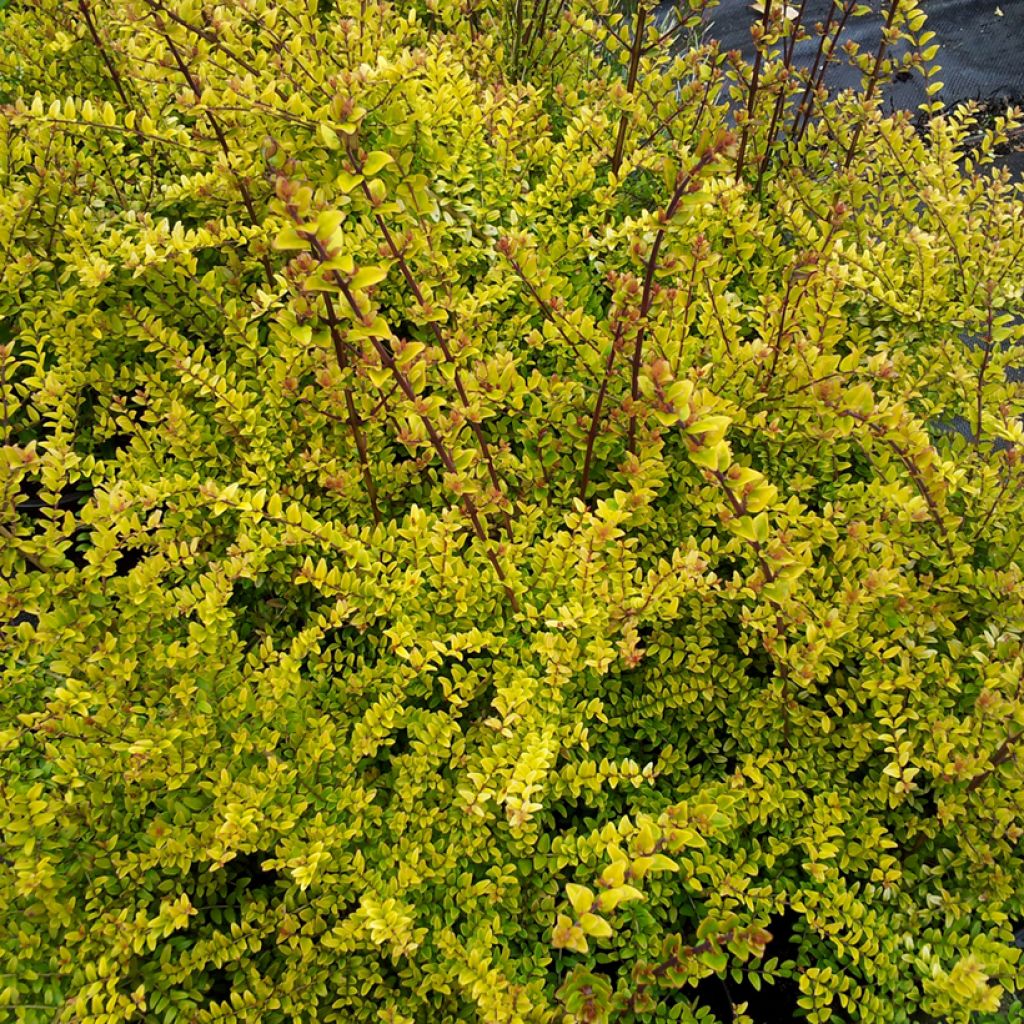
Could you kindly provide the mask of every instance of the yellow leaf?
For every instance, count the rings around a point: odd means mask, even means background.
[[[354,275],[350,282],[351,287],[355,289],[364,289],[372,286],[385,279],[387,275],[387,271],[384,267],[378,266],[367,266],[360,268],[358,272]]]
[[[369,153],[361,169],[363,174],[367,177],[371,177],[379,173],[384,167],[393,162],[393,157],[388,153],[381,151],[374,151]]]
[[[282,228],[273,242],[273,248],[277,250],[303,250],[308,249],[309,245],[308,241],[299,236],[293,224],[286,224]]]
[[[577,915],[582,915],[589,912],[594,902],[594,896],[589,888],[573,883],[568,883],[566,887],[567,895]]]
[[[318,134],[322,142],[330,149],[338,149],[340,145],[340,141],[336,132],[327,124],[321,123],[318,128]]]
[[[340,190],[346,194],[350,192],[364,180],[364,176],[360,174],[352,174],[342,170],[337,176],[336,183]]]
[[[606,938],[612,936],[613,931],[609,923],[604,919],[593,913],[584,913],[580,920],[580,925],[585,933],[592,936]]]

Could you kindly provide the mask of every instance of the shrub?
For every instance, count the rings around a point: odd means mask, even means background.
[[[1013,119],[976,133],[970,110],[934,117],[920,133],[905,116],[882,116],[880,83],[901,69],[935,74],[917,4],[892,0],[879,51],[859,56],[865,88],[835,97],[792,64],[795,24],[767,6],[752,66],[708,42],[678,55],[662,37],[700,35],[700,11],[667,28],[642,7],[627,18],[595,4],[309,2],[172,0],[38,1],[8,8],[2,34],[0,370],[3,702],[0,717],[2,1017],[14,1021],[452,1022],[677,1021],[762,1020],[768,991],[805,1021],[965,1021],[994,1013],[1021,979],[1012,931],[1021,917],[1022,555],[1021,384],[1024,225],[1020,188],[991,162]],[[821,40],[821,70],[843,25],[832,18]]]

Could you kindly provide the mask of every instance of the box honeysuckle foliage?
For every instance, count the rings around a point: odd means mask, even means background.
[[[1023,194],[994,160],[1016,120],[940,111],[933,50],[918,2],[886,0],[880,46],[848,56],[832,18],[819,37],[822,59],[858,61],[864,87],[838,95],[792,63],[797,12],[768,10],[755,25],[756,60],[718,50],[694,9],[674,28],[641,4],[616,14],[603,3],[133,0],[36,0],[7,7],[0,32],[0,468],[0,1019],[15,1022],[713,1022],[723,997],[735,1022],[758,1020],[752,999],[788,994],[801,1021],[1010,1021],[1022,976],[1012,935],[1024,916],[1022,796],[1024,569],[1021,358],[1024,258]],[[906,72],[927,76],[930,117],[883,116],[885,79]]]

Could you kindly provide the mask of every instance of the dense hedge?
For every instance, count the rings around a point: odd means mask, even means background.
[[[699,12],[673,28],[642,6],[616,16],[603,4],[236,0],[40,0],[11,4],[0,31],[0,430],[0,1018],[6,1021],[484,1022],[781,1020],[890,1022],[1016,1019],[1024,793],[1016,743],[1024,735],[1022,389],[1012,373],[1024,334],[1023,193],[991,164],[1009,120],[981,132],[967,112],[934,117],[925,129],[881,113],[886,77],[922,71],[933,56],[916,2],[885,0],[886,36],[860,62],[865,88],[833,98],[791,64],[795,12],[767,7],[753,66],[704,42]],[[838,15],[823,29],[819,66],[838,56]]]

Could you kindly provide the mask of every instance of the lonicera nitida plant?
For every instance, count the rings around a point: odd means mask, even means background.
[[[210,0],[28,0],[10,5],[1,22],[0,373],[0,1018],[20,1022],[380,1022],[399,1024],[765,1020],[765,992],[803,1021],[952,1022],[1010,1020],[1021,973],[1012,936],[1024,914],[1022,796],[1024,569],[1021,360],[1024,248],[1022,192],[992,161],[1013,120],[979,131],[970,110],[940,115],[933,80],[924,130],[881,111],[888,76],[936,71],[918,2],[884,0],[877,50],[857,54],[842,41],[854,4],[836,3],[825,26],[802,25],[802,6],[764,4],[753,63],[704,42],[699,9],[668,24],[642,3],[616,14],[602,1],[556,3]],[[826,70],[841,58],[863,68],[863,89],[830,97]],[[792,57],[800,34],[819,39],[816,64],[802,71]]]

